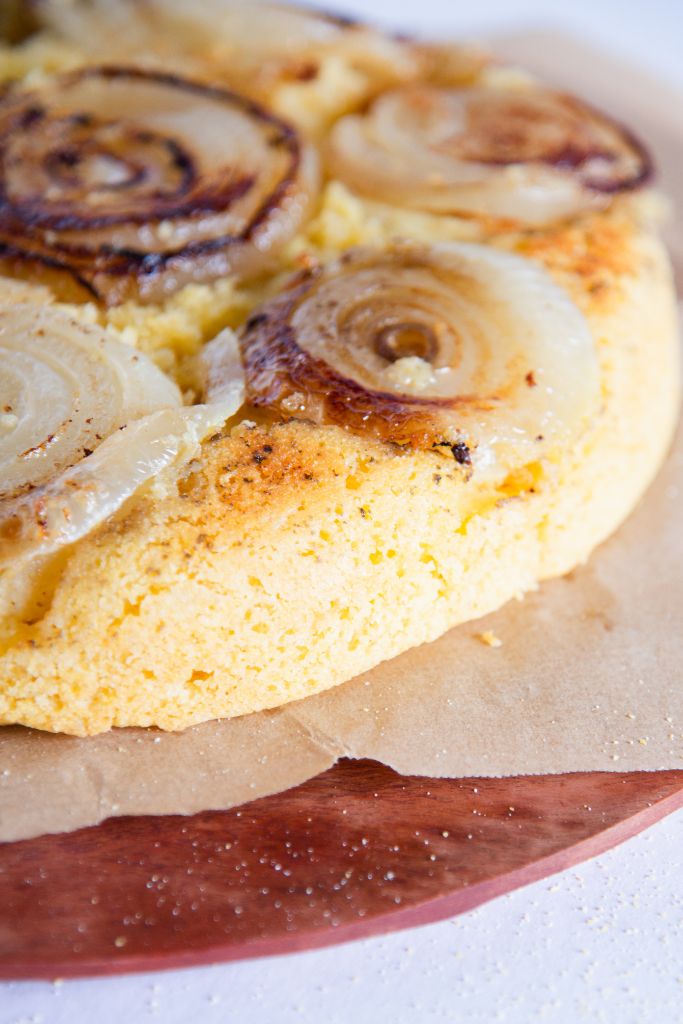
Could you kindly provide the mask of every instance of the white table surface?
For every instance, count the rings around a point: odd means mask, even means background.
[[[154,1019],[172,1024],[385,1024],[418,1024],[435,1021],[519,1024],[538,1021],[566,1024],[599,1021],[623,1024],[678,1024],[683,1021],[683,812],[669,818],[624,845],[584,865],[501,898],[477,910],[441,924],[325,950],[239,964],[103,980],[0,984],[0,1024],[127,1024]],[[340,0],[335,7],[405,26],[481,35],[509,28],[550,26],[566,28],[649,68],[683,86],[683,3],[679,0],[578,0],[563,4],[540,0]]]

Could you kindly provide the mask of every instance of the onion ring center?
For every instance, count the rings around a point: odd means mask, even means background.
[[[416,321],[401,321],[387,324],[376,333],[373,345],[378,355],[391,363],[403,358],[416,357],[432,364],[439,348],[436,333],[430,326]]]
[[[145,169],[107,149],[93,145],[80,149],[66,146],[48,154],[44,162],[44,168],[53,181],[65,189],[74,190],[85,188],[100,190],[107,190],[132,187],[141,183],[146,176]]]
[[[4,205],[12,215],[31,223],[58,228],[67,225],[79,207],[96,212],[99,219],[111,224],[137,218],[137,205],[144,202],[165,203],[180,201],[194,185],[195,173],[192,158],[176,140],[153,131],[77,113],[48,121],[45,117],[36,115],[24,123],[23,131],[5,138],[1,153],[4,182]]]

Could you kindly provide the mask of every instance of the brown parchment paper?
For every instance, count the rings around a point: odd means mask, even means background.
[[[434,643],[417,648],[336,689],[278,710],[202,725],[175,735],[149,730],[119,730],[85,739],[53,735],[16,727],[0,728],[0,840],[12,840],[94,824],[112,815],[182,813],[229,807],[294,786],[329,767],[341,756],[377,758],[405,774],[449,777],[567,772],[585,770],[646,770],[683,768],[683,433],[680,429],[672,454],[649,493],[626,525],[595,554],[588,565],[482,620],[456,628]],[[644,109],[653,95],[658,119],[654,142],[660,162],[676,170],[675,157],[683,158],[683,128],[673,120],[683,108],[679,97],[668,92],[664,109],[661,85],[645,89],[642,74],[625,112],[617,99],[604,104],[636,124],[649,137]],[[595,59],[591,51],[565,39],[545,35],[509,40],[508,52],[534,44],[524,55],[527,66],[534,67],[533,52],[555,54],[554,79],[562,54],[573,72]],[[599,76],[611,84],[620,70],[600,55]],[[486,646],[479,637],[489,629],[503,642],[499,648]],[[667,132],[663,130],[662,108],[673,115]],[[598,101],[603,95],[596,83],[586,92]]]

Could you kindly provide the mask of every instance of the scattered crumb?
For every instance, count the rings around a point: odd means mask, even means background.
[[[497,648],[502,646],[502,640],[495,634],[490,629],[481,633],[477,634],[477,638],[484,644],[490,647]]]

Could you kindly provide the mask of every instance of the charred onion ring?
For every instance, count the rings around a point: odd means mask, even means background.
[[[360,193],[379,200],[437,213],[484,215],[532,225],[546,224],[594,208],[604,207],[615,193],[635,189],[649,178],[652,166],[643,147],[628,131],[573,97],[534,87],[507,89],[482,86],[465,89],[446,89],[417,84],[383,94],[364,115],[351,115],[341,119],[332,131],[329,162],[333,173]]]
[[[86,292],[111,306],[131,297],[155,302],[189,282],[215,279],[228,273],[247,277],[266,267],[273,253],[293,235],[306,214],[317,179],[316,159],[291,127],[257,105],[233,93],[158,72],[100,66],[62,75],[40,90],[11,90],[0,104],[0,254],[8,264],[35,263],[52,272],[68,274]]]
[[[597,359],[591,333],[580,311],[544,270],[525,259],[479,245],[446,243],[424,246],[404,242],[387,251],[356,249],[324,268],[311,271],[251,316],[240,336],[249,399],[255,405],[275,408],[281,415],[340,425],[353,431],[414,448],[448,447],[459,462],[499,465],[539,455],[542,442],[561,442],[575,435],[598,401]]]

